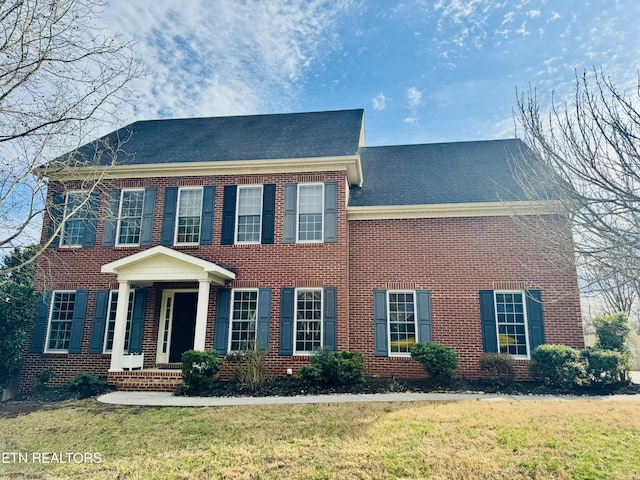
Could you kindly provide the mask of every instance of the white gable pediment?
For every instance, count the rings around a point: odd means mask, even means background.
[[[118,281],[143,282],[198,281],[207,281],[219,285],[224,285],[226,281],[235,279],[234,273],[214,263],[162,246],[157,246],[152,248],[103,265],[100,270],[104,273],[111,273],[117,275]]]

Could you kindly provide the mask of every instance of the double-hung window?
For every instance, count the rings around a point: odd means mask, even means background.
[[[118,298],[118,290],[111,290],[109,296],[109,300],[107,312],[107,320],[105,330],[103,353],[112,353],[115,326],[116,311]],[[131,333],[131,325],[134,301],[135,291],[131,290],[130,292],[127,313],[127,319],[125,336],[124,351],[128,353]]]
[[[117,229],[117,245],[139,245],[142,225],[143,212],[145,189],[128,189],[121,192],[120,204]]]
[[[228,351],[240,351],[256,347],[256,330],[258,311],[258,289],[250,290],[233,290],[229,334],[229,342]]]
[[[260,243],[261,239],[262,209],[263,211],[263,188],[261,184],[260,186],[238,186],[237,192],[236,223],[236,243]]]
[[[497,327],[499,352],[511,354],[515,357],[528,358],[529,346],[527,320],[527,311],[525,299],[525,292],[519,291],[495,291],[494,295],[495,315]]]
[[[46,346],[46,352],[68,352],[70,344],[74,309],[75,309],[76,295],[76,291],[54,291],[52,297],[49,318]]]
[[[417,329],[416,307],[415,300],[415,293],[410,291],[388,291],[388,310],[389,355],[409,355],[412,347],[416,343]]]
[[[200,238],[202,203],[202,188],[180,188],[178,192],[177,217],[175,235],[175,245],[195,245],[199,244]]]
[[[90,215],[89,191],[69,191],[66,195],[64,214],[65,221],[62,230],[60,240],[60,246],[71,247],[75,247],[82,246],[87,226],[87,220]]]
[[[295,316],[295,326],[294,353],[301,354],[310,354],[315,350],[322,347],[323,329],[323,289],[296,289]]]
[[[324,192],[324,184],[299,184],[298,189],[297,222],[297,238],[298,242],[323,242],[323,232]]]

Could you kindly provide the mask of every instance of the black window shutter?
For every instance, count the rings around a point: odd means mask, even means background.
[[[542,301],[540,290],[535,289],[526,291],[526,300],[527,316],[529,335],[530,353],[545,342],[544,333],[544,327]]]
[[[143,211],[140,238],[140,246],[152,246],[154,219],[157,190],[155,187],[145,188],[143,204]]]
[[[281,288],[280,305],[280,336],[279,351],[280,355],[284,355],[288,356],[293,355],[294,327],[294,306],[295,288]]]
[[[49,315],[51,299],[51,292],[43,292],[39,299],[32,338],[30,353],[41,353],[43,352],[46,333]]]
[[[283,232],[283,243],[296,243],[297,221],[297,184],[293,183],[288,183],[284,185],[284,209]]]
[[[224,187],[223,210],[221,242],[222,245],[231,245],[235,243],[235,225],[236,207],[237,185],[228,185]]]
[[[128,353],[142,353],[142,342],[144,322],[148,293],[148,289],[136,289],[134,295],[134,301],[131,322],[130,335]]]
[[[494,290],[480,290],[479,294],[482,337],[482,341],[483,351],[489,353],[498,353],[497,326],[495,314],[494,297]]]
[[[275,213],[275,198],[276,184],[265,184],[263,187],[263,198],[262,221],[262,229],[261,244],[274,244]]]
[[[216,317],[214,331],[214,348],[219,354],[223,354],[227,353],[228,337],[230,318],[230,310],[231,290],[227,288],[219,288],[217,292]]]
[[[60,226],[64,217],[65,199],[65,192],[54,192],[52,196],[52,204],[49,211],[49,215],[50,219],[49,224],[49,233],[48,238],[53,238],[49,245],[49,248],[55,248],[59,246],[60,238],[60,231],[55,232]]]
[[[323,347],[336,351],[337,349],[337,289],[334,287],[326,287],[323,291],[324,308],[323,309],[323,322],[324,338]]]
[[[387,314],[387,292],[384,290],[376,290],[374,293],[374,356],[388,356],[388,337]]]
[[[104,338],[107,320],[107,315],[109,300],[109,290],[99,290],[96,294],[92,332],[89,353],[98,354],[103,353]]]
[[[257,332],[257,339],[256,344],[258,349],[265,350],[269,347],[270,337],[271,309],[272,288],[260,288],[258,294],[258,309]]]
[[[331,243],[337,242],[338,211],[338,207],[337,203],[338,199],[338,182],[327,182],[325,185],[325,199],[324,222],[324,242]]]
[[[76,290],[74,309],[72,317],[72,322],[70,340],[68,353],[73,354],[77,354],[81,353],[86,309],[88,296],[88,290]]]
[[[111,189],[108,194],[108,201],[106,217],[104,221],[103,230],[103,246],[111,247],[115,246],[118,218],[119,214],[119,206],[121,195],[121,189]]]
[[[178,187],[165,187],[163,212],[160,244],[164,246],[170,246],[174,244],[175,225],[177,206]]]
[[[95,245],[97,224],[99,211],[101,193],[99,190],[95,190],[90,193],[86,206],[87,209],[86,218],[84,222],[85,226],[84,231],[84,235],[82,241],[82,247],[92,247]]]
[[[431,298],[430,291],[426,290],[419,290],[416,292],[417,298],[417,307],[418,329],[417,342],[432,342],[432,328],[431,305]]]
[[[205,186],[203,189],[203,200],[201,220],[200,239],[200,245],[212,245],[213,241],[214,206],[215,204],[215,192],[216,190],[215,186]]]

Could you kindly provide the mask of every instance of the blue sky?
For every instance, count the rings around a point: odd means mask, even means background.
[[[332,0],[182,0],[108,0],[97,23],[126,38],[136,38],[135,52],[144,64],[148,75],[135,84],[139,98],[121,108],[120,126],[141,119],[231,115],[364,108],[368,145],[420,143],[508,138],[514,136],[512,110],[516,100],[516,89],[525,90],[533,86],[546,106],[553,91],[557,99],[570,98],[576,73],[593,67],[602,68],[622,90],[632,91],[640,64],[640,3],[636,0],[581,1],[523,0],[508,1],[470,0]]]

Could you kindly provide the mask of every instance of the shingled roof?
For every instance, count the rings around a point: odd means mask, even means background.
[[[510,157],[526,152],[526,146],[518,139],[503,140],[374,147],[363,147],[360,151],[364,181],[362,187],[351,188],[349,205],[354,206],[415,205],[523,200],[525,196],[513,175]]]
[[[363,109],[302,113],[179,119],[141,121],[131,124],[80,148],[77,154],[81,162],[91,161],[98,147],[103,151],[100,160],[100,165],[110,165],[113,159],[111,151],[103,148],[103,144],[120,145],[116,163],[128,165],[143,164],[159,164],[189,162],[208,162],[242,160],[259,160],[326,157],[357,155],[362,127]]]

